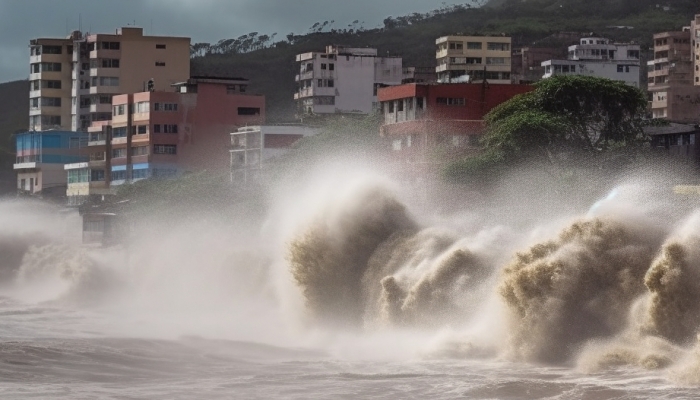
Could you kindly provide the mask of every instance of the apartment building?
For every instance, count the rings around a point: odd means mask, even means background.
[[[117,94],[141,92],[147,90],[148,81],[153,81],[154,89],[160,91],[169,90],[172,84],[186,80],[190,75],[190,37],[144,36],[142,27],[121,27],[113,34],[87,34],[75,43],[73,55],[71,127],[74,131],[85,129],[93,121],[102,121],[111,119],[111,98]]]
[[[265,96],[248,93],[248,80],[240,78],[193,77],[185,81],[176,83],[170,91],[150,91],[112,96],[110,121],[94,121],[89,128],[89,139],[87,147],[88,161],[64,166],[69,178],[67,193],[70,204],[79,205],[91,196],[111,194],[116,185],[148,178],[161,178],[175,176],[183,171],[199,169],[218,170],[229,170],[229,160],[227,150],[230,146],[230,132],[244,125],[259,125],[265,121]]]
[[[186,80],[190,74],[190,39],[185,37],[145,36],[142,28],[132,27],[118,28],[114,34],[93,34],[76,31],[66,38],[38,38],[30,41],[30,95],[29,130],[57,129],[85,131],[92,121],[110,120],[111,115],[111,99],[114,94],[132,93],[146,90],[147,82],[152,80],[156,90],[167,90],[171,84]]]
[[[476,150],[479,138],[483,132],[483,118],[493,108],[517,95],[534,90],[531,85],[512,84],[508,85],[497,85],[462,83],[450,84],[409,84],[379,89],[379,96],[384,122],[380,130],[380,135],[388,140],[392,150],[392,158],[396,161],[403,176],[412,179],[429,172],[435,172],[435,167],[457,156],[462,156]],[[411,164],[412,168],[405,168],[405,164]]]
[[[542,65],[542,62],[556,58],[566,58],[566,49],[562,47],[544,47],[540,48],[528,47],[521,47],[523,48],[513,49],[511,57],[512,63],[512,71],[511,78],[514,83],[526,84],[539,81],[545,73],[545,69]]]
[[[266,161],[286,153],[301,138],[317,134],[317,129],[296,125],[258,125],[242,127],[231,133],[230,162],[230,176],[231,182],[237,182],[246,183],[260,179],[260,174]]]
[[[694,55],[691,49],[691,31],[688,27],[680,31],[658,33],[653,36],[654,46],[654,59],[648,62],[648,89],[650,93],[650,107],[653,118],[664,118],[674,122],[683,123],[697,122],[700,116],[700,86],[694,85]]]
[[[700,14],[696,14],[691,24],[690,29],[692,51],[692,55],[694,66],[694,85],[699,86],[700,84]]]
[[[300,114],[363,113],[371,113],[377,106],[376,94],[379,87],[401,84],[403,77],[402,59],[398,57],[380,57],[374,48],[355,48],[331,45],[326,47],[326,52],[310,52],[296,55],[296,61],[299,65],[299,74],[294,78],[298,85],[298,89],[294,96]]]
[[[53,130],[49,131],[30,131],[15,135],[16,151],[16,161],[13,167],[17,174],[17,191],[32,194],[38,193],[62,195],[66,187],[66,175],[63,169],[64,164],[82,162],[87,160],[87,155],[82,150],[87,141],[86,133],[68,131]]]
[[[444,36],[436,40],[437,49],[436,53],[438,81],[442,83],[451,83],[467,82],[476,83],[485,81],[495,84],[511,84],[511,38],[503,36]]]
[[[72,60],[74,48],[74,36],[63,39],[51,38],[38,38],[30,41],[29,74],[29,129],[36,131],[48,129],[71,130],[71,118]]]
[[[568,55],[566,60],[551,59],[540,63],[544,69],[544,79],[557,75],[584,75],[600,77],[624,82],[629,85],[636,87],[640,87],[640,45],[631,43],[614,43],[611,39],[600,37],[585,37],[580,39],[580,44],[568,46]]]

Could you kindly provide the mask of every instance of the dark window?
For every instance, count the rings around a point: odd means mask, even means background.
[[[156,61],[155,64],[155,66],[161,66],[161,67],[166,65],[166,63],[164,62],[160,62]]]
[[[166,45],[164,44],[156,44],[156,49],[166,49]]]
[[[334,70],[334,68],[335,64],[332,63],[328,65],[328,69],[330,70]]]
[[[238,107],[238,115],[250,115],[248,116],[256,115],[260,115],[260,108],[246,107]]]
[[[176,145],[160,145],[156,144],[155,146],[154,144],[154,154],[176,154]]]
[[[161,131],[161,126],[158,124],[154,124],[153,128],[153,132],[156,133],[160,133]]]
[[[42,47],[42,53],[45,54],[62,54],[62,46],[53,46],[45,45],[43,46]]]

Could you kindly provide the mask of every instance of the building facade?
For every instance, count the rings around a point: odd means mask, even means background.
[[[190,74],[190,39],[182,37],[145,36],[141,27],[124,27],[116,30],[114,34],[86,34],[76,31],[66,38],[38,38],[30,41],[30,99],[29,130],[59,129],[78,131],[86,131],[91,122],[109,120],[111,115],[111,99],[114,94],[132,93],[146,90],[147,81],[152,80],[156,90],[167,90],[171,84],[186,80]]]
[[[112,96],[111,120],[93,122],[89,130],[88,161],[64,166],[67,172],[81,178],[79,182],[69,183],[66,193],[71,204],[80,204],[91,196],[110,194],[116,185],[148,178],[163,178],[177,175],[183,171],[201,169],[226,171],[229,167],[228,151],[230,144],[230,132],[241,126],[261,124],[265,119],[265,96],[247,93],[248,80],[237,78],[194,77],[183,82],[176,83],[171,91],[156,91]]]
[[[700,14],[695,15],[690,27],[691,40],[692,52],[691,50],[694,66],[694,85],[700,86]]]
[[[654,59],[648,62],[648,89],[650,93],[650,107],[653,118],[663,118],[674,122],[685,123],[698,122],[700,115],[700,86],[694,85],[694,54],[691,48],[691,33],[689,28],[681,31],[659,33],[654,35]]]
[[[540,48],[528,47],[517,48],[512,50],[512,74],[511,76],[513,83],[527,84],[539,81],[545,73],[545,69],[542,65],[542,62],[556,58],[562,58],[566,57],[566,50],[559,47],[544,47]]]
[[[469,82],[476,83],[485,81],[495,84],[511,84],[511,38],[503,36],[445,36],[436,39],[436,58],[437,62],[436,71],[440,83],[448,83]]]
[[[81,132],[63,131],[50,131],[30,131],[15,135],[16,149],[16,162],[13,167],[17,174],[17,185],[18,191],[33,194],[37,193],[63,195],[67,182],[67,178],[63,168],[64,164],[82,162],[87,160],[87,155],[83,150],[87,140],[87,135]]]
[[[425,167],[408,169],[420,175],[458,155],[464,155],[477,150],[479,138],[483,132],[483,118],[493,108],[517,95],[531,91],[533,87],[529,85],[499,85],[458,83],[428,85],[410,84],[380,89],[379,94],[384,120],[380,133],[390,144],[394,160],[402,165],[408,163]]]
[[[299,73],[294,77],[299,87],[294,96],[300,114],[361,113],[366,115],[377,108],[377,87],[401,84],[404,74],[401,57],[379,57],[375,48],[353,48],[341,46],[327,46],[325,53],[315,52],[304,53],[296,56],[296,61],[299,65]]]
[[[260,173],[265,162],[273,158],[288,152],[292,145],[303,137],[315,135],[318,131],[312,128],[301,126],[277,126],[273,125],[265,126],[244,126],[231,133],[230,164],[231,172],[230,171],[231,182],[239,182],[246,183],[260,178]]]
[[[542,62],[541,66],[545,69],[543,77],[545,79],[555,75],[587,75],[610,79],[624,82],[629,85],[636,87],[640,87],[640,46],[632,43],[613,43],[610,39],[598,37],[583,37],[578,45],[568,47],[568,55],[566,60],[559,60],[553,59]]]

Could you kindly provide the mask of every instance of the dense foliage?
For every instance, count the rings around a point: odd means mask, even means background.
[[[493,109],[486,117],[487,131],[482,141],[484,152],[478,157],[459,161],[449,166],[446,172],[452,178],[478,173],[479,169],[486,171],[527,160],[535,159],[560,164],[564,160],[599,160],[598,156],[623,151],[629,153],[642,147],[646,140],[642,130],[647,104],[643,92],[622,82],[588,76],[557,76],[538,82],[534,91],[517,96]]]

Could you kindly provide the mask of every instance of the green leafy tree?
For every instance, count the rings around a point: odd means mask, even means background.
[[[490,170],[533,159],[559,164],[564,160],[575,160],[579,162],[583,159],[599,161],[609,159],[611,155],[628,154],[641,147],[646,141],[642,128],[646,107],[645,95],[638,89],[618,81],[587,76],[557,76],[538,82],[532,92],[517,96],[493,109],[486,117],[487,131],[482,141],[484,151],[480,156],[455,162],[447,167],[446,174],[452,178],[459,178],[467,174],[474,174],[481,170]]]

